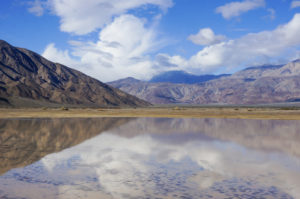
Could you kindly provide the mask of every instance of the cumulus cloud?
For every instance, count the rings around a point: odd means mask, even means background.
[[[165,41],[158,39],[156,25],[160,19],[161,13],[167,10],[173,4],[172,0],[132,0],[128,1],[110,0],[87,0],[83,4],[81,0],[75,0],[71,2],[67,0],[48,0],[43,2],[51,12],[60,18],[60,30],[77,35],[86,35],[93,31],[99,31],[99,36],[96,42],[86,41],[78,41],[74,40],[70,41],[71,49],[66,51],[56,48],[54,44],[49,44],[42,55],[54,62],[59,62],[71,67],[75,68],[102,81],[108,81],[129,76],[133,76],[141,79],[150,78],[154,72],[153,62],[148,54],[160,47]],[[158,8],[158,13],[155,13],[151,19],[139,18],[130,14],[125,14],[129,11],[143,6],[147,8],[148,5],[152,5]]]
[[[52,9],[53,13],[60,17],[61,21],[61,29],[68,32],[78,34],[86,34],[95,30],[99,31],[98,38],[94,41],[88,41],[84,39],[80,41],[73,40],[69,42],[72,47],[68,50],[63,50],[59,49],[53,44],[49,44],[42,55],[54,62],[59,62],[79,70],[104,82],[110,81],[130,76],[140,79],[150,79],[154,74],[168,70],[185,70],[188,72],[200,74],[205,73],[232,72],[238,68],[235,67],[243,67],[256,64],[263,64],[274,58],[281,56],[285,53],[291,57],[296,56],[297,47],[300,43],[299,38],[297,34],[300,30],[300,14],[296,14],[290,22],[284,25],[278,27],[272,31],[264,31],[257,33],[251,33],[239,38],[230,40],[222,35],[217,35],[209,28],[200,29],[196,35],[191,35],[187,38],[196,44],[205,46],[199,52],[189,58],[185,58],[178,55],[170,55],[161,53],[155,54],[155,52],[167,43],[159,37],[157,28],[160,18],[158,13],[153,19],[148,19],[139,18],[131,14],[124,14],[129,10],[145,5],[152,4],[161,10],[165,10],[172,5],[172,0],[133,0],[124,2],[120,1],[94,0],[89,0],[83,5],[79,1],[75,0],[69,8],[65,10],[63,9],[69,5],[69,1],[63,0],[55,0],[44,2]],[[265,5],[264,0],[247,0],[240,2],[232,2],[216,9],[226,18],[231,18],[249,10]],[[275,16],[275,11],[269,8],[270,17]]]
[[[37,16],[42,16],[44,13],[44,9],[43,4],[40,0],[36,0],[32,2],[30,2],[28,3],[30,7],[28,9],[29,12]]]
[[[65,51],[57,49],[54,43],[50,43],[45,49],[43,53],[43,56],[48,59],[53,61],[54,62],[62,64],[69,66],[74,66],[79,65],[79,62],[75,61],[73,58],[72,59],[68,50],[65,50]]]
[[[291,21],[286,24],[282,25],[271,31],[264,31],[256,33],[251,33],[236,39],[228,40],[206,46],[196,54],[187,59],[178,55],[171,56],[171,55],[160,53],[153,58],[148,55],[164,43],[157,38],[157,33],[155,26],[145,27],[145,21],[134,16],[130,15],[123,15],[117,18],[110,24],[104,27],[99,34],[99,38],[97,42],[84,42],[72,41],[73,48],[72,52],[59,50],[52,44],[48,46],[43,54],[47,58],[56,62],[61,62],[77,69],[103,81],[110,81],[131,76],[140,79],[149,79],[156,73],[168,70],[184,70],[193,73],[201,74],[206,73],[214,73],[220,71],[232,72],[248,66],[267,63],[271,60],[279,57],[285,54],[286,62],[298,55],[297,47],[300,43],[300,38],[297,33],[300,32],[300,14],[296,14]],[[78,60],[72,58],[77,56]],[[119,30],[123,30],[121,35]]]
[[[241,2],[234,2],[228,3],[222,6],[216,8],[216,12],[222,14],[222,16],[226,19],[231,19],[229,18],[240,16],[241,14],[257,8],[266,6],[265,5],[265,1],[263,0],[245,0]]]
[[[60,28],[62,31],[72,33],[78,35],[84,35],[91,32],[104,27],[105,25],[110,23],[113,17],[121,15],[132,9],[151,4],[152,5],[158,6],[161,10],[165,10],[172,6],[172,0],[132,0],[128,1],[112,0],[85,0],[83,4],[83,0],[48,0],[47,2],[52,13],[60,17]]]
[[[46,58],[56,62],[60,61],[65,64],[76,68],[86,73],[103,81],[108,81],[129,76],[133,76],[139,78],[150,78],[154,71],[151,60],[148,55],[150,53],[164,43],[158,39],[155,29],[155,23],[149,27],[145,27],[146,21],[131,15],[126,14],[115,18],[113,22],[105,27],[100,31],[98,41],[96,42],[85,42],[71,41],[70,44],[73,45],[73,49],[71,53],[67,51],[62,51],[58,49],[52,44],[47,47],[43,54]],[[71,57],[76,57],[79,59],[79,63],[78,63]]]
[[[300,1],[293,1],[291,2],[291,6],[292,10],[294,8],[300,7]]]
[[[165,61],[181,67],[185,70],[192,72],[203,73],[209,73],[218,71],[221,69],[227,71],[231,71],[238,67],[242,67],[265,63],[285,53],[288,53],[287,59],[297,53],[297,47],[300,43],[300,38],[298,34],[300,31],[300,14],[295,14],[292,20],[286,24],[278,26],[274,31],[264,31],[257,33],[251,33],[237,39],[225,41],[205,47],[189,59],[180,58],[174,59],[174,56],[164,55]]]
[[[191,35],[187,38],[195,44],[202,45],[210,45],[214,44],[219,43],[224,40],[226,39],[226,37],[222,35],[215,35],[213,31],[209,28],[202,28],[204,29],[200,29],[198,33],[194,35]]]
[[[300,14],[296,14],[292,20],[288,23],[284,25],[278,27],[272,31],[264,31],[262,32],[249,34],[238,39],[220,43],[215,45],[210,46],[205,48],[192,57],[191,61],[195,67],[213,68],[222,66],[226,66],[231,67],[238,66],[244,64],[250,64],[261,59],[274,57],[279,55],[288,49],[300,44],[300,37],[297,35],[300,30]]]

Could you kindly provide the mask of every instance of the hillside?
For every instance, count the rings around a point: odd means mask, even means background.
[[[123,82],[121,85],[118,80],[110,83],[109,84],[124,91],[155,104],[183,103],[192,104],[255,104],[268,103],[291,102],[300,101],[300,59],[285,65],[253,67],[248,68],[233,74],[233,75],[197,84],[184,84],[162,83],[135,82],[129,83]]]
[[[112,87],[86,75],[78,71],[58,63],[54,63],[27,49],[14,47],[0,39],[0,106],[27,107],[50,106],[56,106],[65,105],[78,106],[99,107],[128,106],[133,107],[150,105],[149,103]]]

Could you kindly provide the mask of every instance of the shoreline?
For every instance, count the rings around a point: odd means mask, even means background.
[[[0,108],[0,119],[19,118],[84,118],[107,117],[150,117],[173,118],[220,118],[243,119],[257,119],[292,120],[300,120],[300,110],[296,109],[272,108],[237,108],[219,107],[193,108],[179,107],[157,108],[154,107],[150,108],[122,108],[118,109],[90,108],[80,108],[58,109],[26,108],[28,109],[16,109]]]

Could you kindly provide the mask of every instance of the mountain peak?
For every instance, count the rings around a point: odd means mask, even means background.
[[[4,40],[0,40],[0,49],[6,47],[11,47],[11,45],[5,41]]]
[[[137,82],[141,82],[142,81],[135,78],[131,77],[126,77],[128,78],[121,79],[125,81]]]

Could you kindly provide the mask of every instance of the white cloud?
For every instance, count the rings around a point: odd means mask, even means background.
[[[71,52],[57,50],[53,44],[49,45],[43,54],[47,58],[56,62],[61,62],[67,65],[75,68],[102,81],[110,81],[131,76],[140,79],[147,79],[156,73],[168,70],[184,70],[189,72],[201,74],[206,73],[214,73],[219,71],[226,72],[232,72],[248,66],[267,63],[274,59],[285,57],[287,62],[298,54],[297,47],[300,43],[300,38],[297,33],[300,32],[300,14],[296,14],[290,22],[284,25],[278,26],[275,30],[256,33],[251,33],[237,39],[225,41],[207,46],[194,55],[187,59],[177,55],[172,56],[160,53],[153,59],[147,55],[155,49],[160,47],[163,43],[157,37],[155,26],[145,27],[145,21],[131,15],[123,15],[117,18],[110,24],[104,27],[100,33],[98,42],[84,42],[72,41],[73,49]],[[78,57],[79,61],[72,59],[73,56]],[[119,30],[123,30],[121,35]]]
[[[191,35],[187,38],[195,44],[202,45],[210,45],[214,44],[219,43],[224,40],[226,39],[226,37],[222,35],[215,35],[213,31],[209,28],[202,28],[204,29],[200,29],[198,33],[194,35]]]
[[[158,73],[171,70],[183,70],[187,69],[185,67],[189,65],[188,60],[187,60],[180,56],[179,55],[171,56],[167,54],[159,53],[161,54],[157,54],[153,63],[153,67],[156,69],[156,73]]]
[[[79,70],[104,82],[124,78],[129,76],[141,79],[148,79],[158,72],[169,70],[184,70],[194,73],[213,73],[221,71],[220,69],[225,69],[221,72],[230,72],[237,67],[242,67],[260,63],[263,64],[273,58],[281,56],[289,50],[290,57],[295,56],[295,47],[300,44],[299,38],[297,34],[300,30],[300,14],[296,14],[290,22],[271,31],[264,31],[257,33],[251,33],[237,39],[225,41],[226,37],[222,35],[217,35],[209,28],[200,29],[196,35],[191,35],[187,38],[196,44],[207,45],[196,54],[188,59],[184,58],[179,55],[172,56],[160,53],[155,56],[156,50],[163,46],[166,42],[159,38],[156,26],[160,19],[159,14],[148,21],[129,14],[121,14],[143,5],[151,4],[158,6],[162,11],[172,6],[172,0],[133,0],[124,2],[115,0],[110,1],[106,0],[91,0],[87,1],[83,4],[78,0],[73,0],[71,7],[68,0],[55,0],[48,1],[47,6],[51,5],[52,12],[61,18],[61,30],[77,34],[85,34],[101,28],[97,41],[70,41],[71,46],[70,50],[61,50],[56,48],[54,44],[49,44],[42,55],[54,62],[59,62]],[[247,0],[240,2],[233,2],[217,8],[217,12],[219,12],[226,18],[230,18],[252,9],[266,5],[264,0]],[[269,9],[271,19],[275,14],[275,10]],[[43,5],[47,4],[43,1]]]
[[[70,51],[64,51],[56,48],[54,44],[49,44],[42,55],[54,62],[59,62],[79,70],[102,81],[108,81],[131,76],[144,79],[149,78],[154,74],[153,64],[149,54],[161,46],[165,41],[158,39],[156,25],[160,19],[162,11],[166,11],[173,4],[172,0],[132,0],[128,1],[110,0],[88,0],[83,3],[79,0],[68,1],[68,0],[48,0],[44,3],[51,12],[59,17],[61,23],[60,30],[78,35],[85,35],[91,32],[100,29],[98,41],[94,42],[88,42],[70,41],[72,48]],[[154,17],[148,21],[145,19],[126,14],[129,10],[141,7],[146,7],[151,4],[158,8],[158,12],[153,14]]]
[[[157,54],[154,59],[148,55],[163,45],[163,41],[158,39],[156,27],[156,21],[149,26],[147,21],[128,14],[115,18],[113,22],[107,25],[100,31],[98,41],[96,42],[87,42],[71,41],[72,51],[64,51],[57,49],[53,44],[49,44],[42,55],[55,62],[59,62],[79,70],[104,82],[110,81],[130,76],[140,79],[148,79],[156,73],[168,70],[185,70],[189,72],[201,74],[206,73],[214,73],[219,71],[226,72],[232,72],[247,66],[267,63],[271,60],[286,55],[286,60],[288,61],[298,55],[297,47],[300,43],[300,39],[298,35],[300,31],[300,14],[296,14],[289,23],[282,25],[271,31],[264,31],[257,33],[251,33],[237,39],[222,41],[225,37],[221,35],[215,35],[212,30],[208,28],[200,30],[198,34],[188,37],[196,43],[204,45],[208,45],[187,60],[179,55]]]
[[[43,4],[40,0],[36,0],[32,2],[30,2],[28,3],[30,7],[29,9],[28,7],[28,11],[33,14],[37,16],[42,16],[44,12]]]
[[[245,0],[241,2],[234,2],[228,3],[222,6],[216,8],[216,12],[222,14],[222,15],[225,19],[229,19],[233,17],[236,17],[244,13],[257,8],[266,6],[265,5],[265,1],[263,0]]]
[[[52,12],[60,18],[60,29],[65,32],[73,33],[79,35],[84,35],[91,32],[104,27],[105,25],[110,23],[113,17],[118,16],[124,14],[131,9],[137,8],[149,4],[158,6],[160,9],[165,10],[172,6],[172,0],[132,0],[128,1],[112,0],[85,0],[84,2],[81,0],[48,0],[48,4]]]
[[[296,14],[292,20],[288,23],[282,26],[277,27],[274,31],[264,31],[259,33],[255,33],[249,34],[238,39],[225,42],[207,47],[202,50],[190,59],[194,63],[194,67],[198,67],[210,69],[223,66],[232,67],[238,66],[244,64],[251,64],[261,59],[274,57],[279,55],[289,48],[296,46],[300,44],[300,38],[298,34],[300,31],[300,14]]]
[[[56,48],[54,43],[48,44],[44,51],[42,55],[46,58],[56,63],[59,63],[68,66],[75,66],[80,65],[80,63],[71,58],[71,57],[68,50],[63,51]]]
[[[277,57],[286,54],[286,60],[290,59],[297,54],[297,46],[300,45],[300,38],[298,34],[300,31],[300,14],[295,14],[292,20],[287,24],[279,26],[273,31],[264,31],[257,33],[251,33],[237,39],[226,41],[205,47],[196,54],[187,60],[177,58],[177,64],[174,60],[174,56],[165,55],[165,62],[169,62],[190,72],[205,73],[212,73],[220,70],[230,72],[236,68],[260,64],[264,64]]]
[[[291,6],[292,10],[294,8],[300,7],[300,1],[293,1],[291,2]]]
[[[146,28],[145,25],[146,21],[138,18],[132,15],[122,15],[116,18],[115,18],[113,22],[102,29],[99,34],[99,38],[97,42],[81,42],[73,41],[69,42],[73,45],[72,55],[80,59],[80,63],[78,63],[72,59],[68,51],[59,51],[52,43],[47,47],[43,54],[46,58],[56,62],[61,62],[69,66],[74,67],[102,81],[108,81],[131,76],[143,79],[146,78],[150,78],[154,71],[151,60],[148,55],[150,53],[164,43],[157,38],[155,27],[155,23],[151,26]]]

